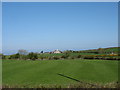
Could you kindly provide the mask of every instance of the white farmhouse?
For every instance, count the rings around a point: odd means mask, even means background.
[[[58,50],[56,50],[51,53],[63,53],[61,51],[57,49]]]

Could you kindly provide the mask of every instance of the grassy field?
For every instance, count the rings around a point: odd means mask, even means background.
[[[97,83],[104,84],[108,83],[117,82],[118,78],[118,61],[114,61],[98,60],[79,60],[75,59],[77,60],[52,60],[34,61],[16,60],[3,60],[3,86],[7,85],[10,86],[14,86],[23,87],[21,86],[28,87],[37,87],[41,85],[47,86],[54,85],[62,85],[60,86],[65,87],[68,85],[72,84],[76,84],[78,83],[77,80],[88,83]]]

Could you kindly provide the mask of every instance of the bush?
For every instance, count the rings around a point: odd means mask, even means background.
[[[53,59],[57,60],[61,58],[54,56]]]
[[[6,59],[6,56],[5,55],[1,55],[2,57],[2,59]],[[0,57],[0,59],[1,59],[1,58]]]
[[[78,55],[77,58],[81,58],[81,55]]]
[[[28,58],[32,60],[34,60],[38,59],[38,55],[35,53],[32,52],[28,54]]]
[[[82,58],[87,59],[94,59],[94,56],[90,55],[84,55],[84,57]]]
[[[18,59],[22,59],[27,60],[28,58],[28,56],[26,55],[20,55],[20,58]]]
[[[20,58],[20,54],[18,52],[17,54],[11,55],[10,56],[8,59],[19,59]]]
[[[71,59],[75,59],[75,57],[73,56],[71,57],[69,58]]]

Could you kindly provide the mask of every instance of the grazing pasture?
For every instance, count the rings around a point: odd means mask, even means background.
[[[77,84],[79,83],[79,81],[83,83],[94,83],[105,84],[110,83],[117,82],[118,78],[118,61],[97,60],[78,60],[80,59],[69,60],[65,59],[67,60],[45,60],[41,61],[21,60],[3,60],[3,68],[3,86],[11,86],[16,87],[14,86],[23,87],[37,87],[42,85],[46,87],[49,86],[53,85],[57,85],[63,87],[67,87],[68,85]]]

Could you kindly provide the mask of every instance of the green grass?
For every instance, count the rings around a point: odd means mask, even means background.
[[[0,58],[0,89],[2,85],[2,60]]]
[[[60,85],[64,86],[70,84],[74,84],[79,83],[74,80],[58,75],[59,73],[70,77],[84,82],[88,82],[105,84],[107,83],[116,82],[118,79],[118,68],[117,70],[118,65],[118,61],[114,61],[98,60],[54,60],[34,61],[16,60],[3,60],[3,81],[3,85],[7,85],[12,86],[17,85],[22,86],[24,85],[29,87],[33,87],[41,85]]]

